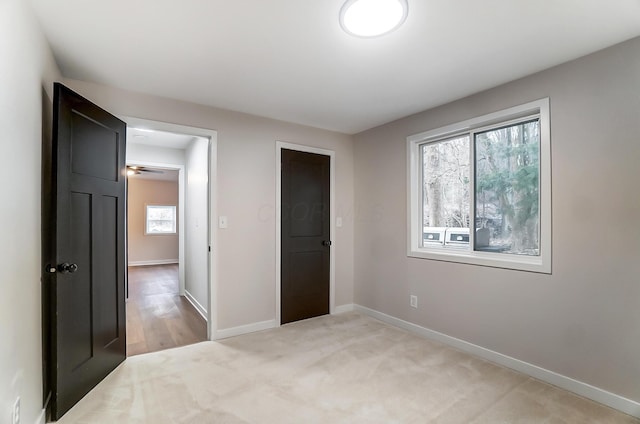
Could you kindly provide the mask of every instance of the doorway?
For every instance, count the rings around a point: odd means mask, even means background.
[[[276,314],[278,325],[325,314],[334,313],[335,305],[335,233],[335,151],[281,142],[276,142],[276,149],[276,209]]]
[[[167,349],[208,340],[215,325],[210,317],[214,316],[212,304],[215,263],[211,247],[213,240],[209,218],[214,208],[210,201],[215,183],[215,131],[206,130],[132,118],[122,117],[128,124],[127,150],[128,192],[127,249],[128,253],[127,304],[127,356]]]
[[[126,313],[127,337],[127,357],[195,343],[206,340],[206,319],[194,305],[198,305],[197,301],[185,298],[184,280],[179,278],[180,274],[184,275],[184,255],[179,254],[184,245],[184,199],[184,178],[178,178],[184,171],[184,165],[176,168],[147,166],[137,160],[134,164],[130,160],[127,164],[127,232],[128,268]]]

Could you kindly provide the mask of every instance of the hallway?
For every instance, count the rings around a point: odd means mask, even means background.
[[[187,300],[179,295],[178,264],[128,267],[129,295],[127,306],[127,356],[131,356],[196,343],[206,340],[207,323]]]

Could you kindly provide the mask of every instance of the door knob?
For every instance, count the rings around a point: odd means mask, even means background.
[[[330,241],[323,241],[322,244],[324,246],[331,246],[332,244],[332,242]]]
[[[70,263],[62,263],[57,266],[57,270],[61,273],[73,273],[77,271],[78,269],[78,265],[74,263],[68,264]]]

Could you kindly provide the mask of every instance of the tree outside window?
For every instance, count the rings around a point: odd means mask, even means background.
[[[549,100],[543,99],[408,137],[409,217],[408,256],[491,266],[549,273],[551,268],[551,190]]]

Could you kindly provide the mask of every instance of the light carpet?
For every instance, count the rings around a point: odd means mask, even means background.
[[[256,423],[526,423],[640,423],[637,419],[514,371],[356,313],[347,313],[307,320],[264,331],[215,342],[207,342],[129,358],[64,416],[59,423],[213,423],[217,424]]]

